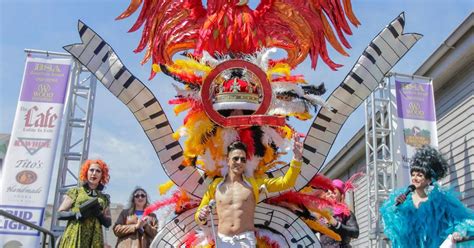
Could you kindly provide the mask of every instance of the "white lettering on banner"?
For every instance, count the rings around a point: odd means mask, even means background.
[[[43,208],[33,208],[27,207],[29,208],[18,206],[0,206],[0,208],[8,213],[27,221],[36,225],[41,225],[43,217]],[[38,236],[39,232],[27,226],[10,219],[0,215],[0,234],[8,234],[27,235]]]
[[[51,92],[51,86],[48,84],[39,84],[36,91],[32,93],[35,98],[48,99],[52,99],[55,93]]]

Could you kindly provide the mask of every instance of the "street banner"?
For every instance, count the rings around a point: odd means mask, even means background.
[[[6,153],[9,140],[10,136],[9,134],[0,134],[0,177],[1,179],[2,172],[3,162],[5,158]]]
[[[395,132],[394,139],[394,160],[397,164],[397,187],[405,187],[411,183],[409,169],[410,171],[410,161],[416,150],[424,145],[429,145],[434,147],[438,146],[436,119],[436,115],[433,88],[431,79],[417,76],[408,76],[395,74],[394,78],[395,84],[392,88],[392,105],[395,109],[392,112]]]
[[[28,56],[26,62],[20,94],[11,135],[2,170],[0,189],[0,208],[16,216],[40,226],[42,225],[50,184],[57,143],[67,90],[71,65],[71,59],[48,58],[35,58]],[[0,247],[38,247],[40,232],[1,216],[0,217]]]

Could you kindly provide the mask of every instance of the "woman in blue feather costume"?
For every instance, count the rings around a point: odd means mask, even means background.
[[[408,197],[404,194],[405,189],[398,190],[392,193],[387,201],[383,203],[381,210],[384,226],[385,235],[392,241],[392,247],[413,247],[426,248],[439,247],[450,233],[455,241],[459,241],[468,236],[474,235],[474,211],[464,206],[457,197],[457,193],[450,189],[443,188],[435,182],[446,176],[447,170],[447,162],[437,150],[428,146],[424,146],[416,152],[412,160],[410,169],[412,185],[416,188]],[[394,206],[398,202],[400,206]]]

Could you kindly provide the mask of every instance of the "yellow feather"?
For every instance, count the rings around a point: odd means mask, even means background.
[[[180,113],[189,109],[192,107],[192,103],[190,102],[185,102],[180,104],[179,104],[174,107],[174,109],[173,109],[176,116]]]
[[[326,220],[330,220],[332,217],[332,216],[331,212],[327,209],[319,209],[308,206],[307,206],[309,210],[315,213],[316,213],[320,216],[326,219]]]
[[[303,219],[306,224],[312,229],[319,232],[324,234],[337,241],[341,241],[341,239],[340,235],[339,235],[324,225],[319,223],[319,222],[308,219]]]
[[[167,183],[161,184],[158,188],[158,192],[159,190],[160,195],[164,195],[165,194],[175,185],[173,181],[170,180],[166,182]]]
[[[157,64],[153,64],[152,66],[152,70],[157,73],[161,72],[161,69],[159,65]]]
[[[294,113],[289,113],[288,116],[293,116],[298,119],[301,120],[307,120],[312,118],[312,115],[307,112],[302,113],[292,112]]]
[[[262,161],[266,164],[267,164],[275,160],[276,156],[277,158],[275,151],[271,146],[267,145],[265,145],[265,153],[262,159]]]
[[[210,120],[204,112],[200,112],[192,115],[188,118],[186,125],[189,135],[188,139],[185,142],[185,149],[184,154],[191,157],[195,157],[203,154],[205,150],[205,146],[201,143],[204,136],[205,135],[212,131],[214,127],[214,123]]]
[[[283,134],[286,139],[291,139],[293,134],[293,130],[287,125],[286,125],[282,127],[280,127],[280,132],[281,130]]]
[[[211,153],[211,157],[216,161],[223,159],[224,155],[224,150],[222,145],[223,143],[223,128],[219,127],[216,132],[214,136],[210,139],[209,140],[206,145]]]
[[[186,68],[182,68],[181,66],[175,65],[171,65],[173,66],[168,66],[167,68],[171,73],[176,74],[194,74],[194,71],[191,70]]]
[[[314,190],[310,187],[305,187],[301,189],[300,192],[303,193],[308,194],[312,192]]]
[[[195,70],[202,71],[208,73],[210,72],[212,68],[206,65],[204,65],[194,60],[186,59],[188,60],[179,59],[175,61],[175,65],[182,67],[184,70],[197,71]]]
[[[172,134],[172,138],[176,140],[180,140],[179,139],[181,136],[179,132],[179,130],[177,131]]]
[[[291,67],[289,64],[283,63],[277,63],[276,65],[271,68],[267,71],[267,76],[270,77],[274,74],[279,74],[283,75],[290,76],[291,72]]]
[[[273,68],[267,71],[267,76],[270,77],[272,76],[270,75],[278,74],[288,76],[290,76],[290,68],[274,68],[273,70]]]

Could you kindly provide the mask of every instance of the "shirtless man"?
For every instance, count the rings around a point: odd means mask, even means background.
[[[256,240],[254,232],[254,215],[257,202],[259,198],[259,191],[263,185],[270,192],[282,191],[293,187],[300,172],[303,146],[299,139],[298,135],[295,135],[293,149],[294,155],[289,168],[284,176],[276,178],[262,178],[246,177],[244,173],[247,160],[246,145],[238,141],[233,143],[227,148],[228,152],[228,161],[229,171],[225,178],[219,178],[213,181],[209,186],[208,190],[205,194],[197,211],[195,217],[196,222],[202,225],[206,225],[210,211],[209,202],[215,198],[218,218],[218,231],[217,244],[219,248],[234,247],[256,247]]]

